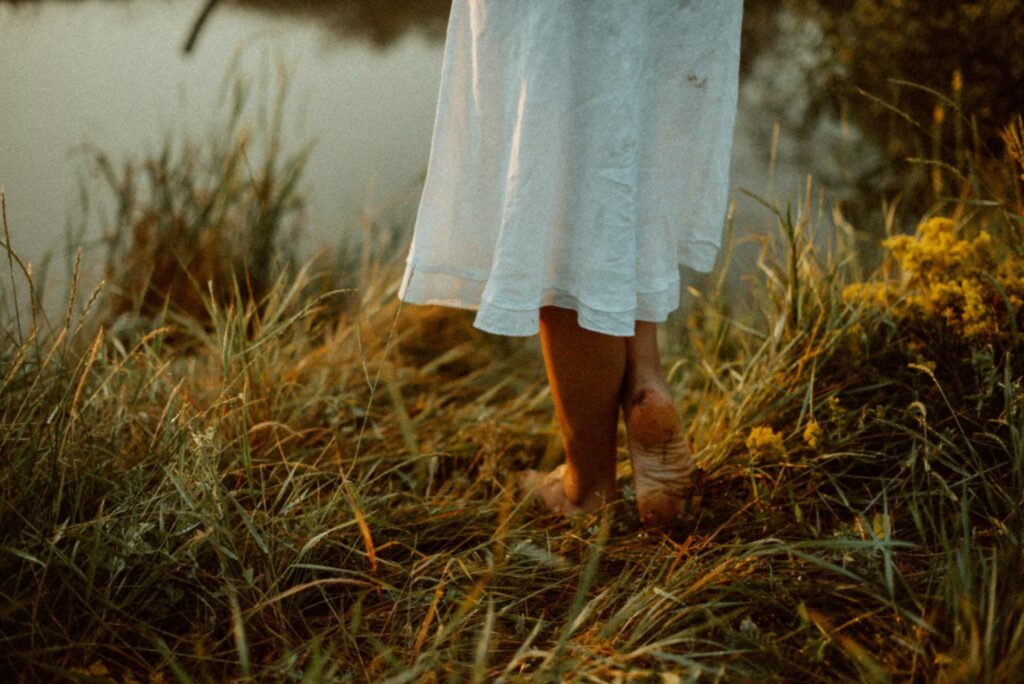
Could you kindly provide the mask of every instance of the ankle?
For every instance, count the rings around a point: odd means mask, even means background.
[[[596,478],[584,476],[573,468],[568,467],[563,478],[563,488],[567,499],[574,505],[584,510],[593,510],[600,507],[609,502],[614,498],[616,487],[614,477],[608,478]]]
[[[621,396],[630,401],[634,401],[640,393],[648,390],[671,399],[671,389],[660,365],[656,366],[648,364],[631,367],[624,377]]]

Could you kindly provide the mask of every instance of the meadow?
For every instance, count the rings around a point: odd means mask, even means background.
[[[643,530],[636,515],[623,432],[619,476],[623,498],[603,511],[567,520],[551,516],[515,492],[514,470],[558,463],[561,449],[536,341],[489,336],[471,327],[472,312],[398,303],[401,232],[370,225],[361,249],[322,254],[301,264],[275,250],[275,241],[302,209],[298,186],[304,157],[281,154],[279,120],[258,140],[235,110],[225,130],[203,146],[170,141],[158,155],[120,166],[97,151],[94,163],[115,208],[104,285],[87,293],[72,285],[63,317],[51,321],[38,306],[32,272],[19,258],[3,211],[4,309],[0,363],[0,663],[6,680],[65,679],[102,682],[283,681],[1020,681],[1024,674],[1024,315],[1024,123],[1002,130],[1006,154],[997,159],[967,149],[960,166],[929,166],[931,210],[909,218],[890,205],[883,240],[866,236],[836,213],[833,239],[819,245],[811,191],[793,207],[765,201],[778,230],[761,238],[748,311],[735,311],[724,288],[733,245],[726,245],[721,269],[662,334],[665,365],[705,480],[689,493],[686,514],[667,532]]]

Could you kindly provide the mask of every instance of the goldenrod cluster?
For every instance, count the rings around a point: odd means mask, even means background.
[[[816,420],[812,419],[807,423],[803,432],[803,438],[807,445],[812,449],[818,449],[820,445],[823,430],[820,424]]]
[[[786,453],[782,435],[771,428],[766,426],[758,426],[751,429],[746,439],[745,444],[753,458],[761,460],[778,460],[784,458]]]
[[[896,318],[915,321],[926,325],[940,321],[969,342],[999,341],[1012,333],[1010,315],[1017,316],[1024,302],[1024,259],[1018,254],[999,256],[990,234],[982,229],[974,238],[959,237],[953,220],[939,217],[922,222],[915,236],[903,235],[889,238],[882,243],[899,263],[904,276],[900,282],[857,283],[844,288],[843,297],[845,301],[885,310]]]

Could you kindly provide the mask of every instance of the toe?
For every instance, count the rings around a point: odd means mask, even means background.
[[[536,489],[535,482],[539,472],[531,468],[514,472],[517,485],[520,493],[524,495],[532,492]]]
[[[676,496],[666,492],[649,493],[645,498],[639,498],[637,503],[641,520],[647,527],[669,527],[676,521],[682,509],[682,495]]]
[[[563,476],[566,466],[562,464],[551,471],[546,473],[530,469],[516,473],[521,491],[526,495],[533,494],[537,495],[549,511],[560,514],[571,514],[578,513],[583,510],[571,502],[565,494],[563,483]]]

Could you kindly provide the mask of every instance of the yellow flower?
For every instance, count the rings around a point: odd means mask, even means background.
[[[885,308],[889,299],[889,289],[886,283],[877,282],[875,283],[852,283],[844,288],[841,295],[844,302],[851,303],[861,303],[876,308]]]
[[[786,453],[782,435],[771,428],[766,426],[759,426],[751,429],[744,443],[750,452],[752,457],[765,459],[785,457]]]
[[[897,235],[882,241],[902,270],[902,280],[850,284],[841,292],[844,301],[887,313],[892,319],[926,327],[938,325],[946,326],[959,337],[969,342],[991,342],[1005,338],[1012,327],[1009,316],[1024,299],[1024,258],[1019,254],[1002,255],[998,253],[988,232],[980,229],[974,237],[959,236],[957,224],[949,218],[934,217],[920,223],[915,235]]]
[[[833,423],[841,422],[845,417],[846,411],[841,405],[839,398],[833,394],[827,398],[825,402],[830,418]]]
[[[804,441],[813,449],[818,449],[820,442],[820,438],[823,432],[823,430],[818,422],[813,419],[807,422],[807,423],[803,432]]]

